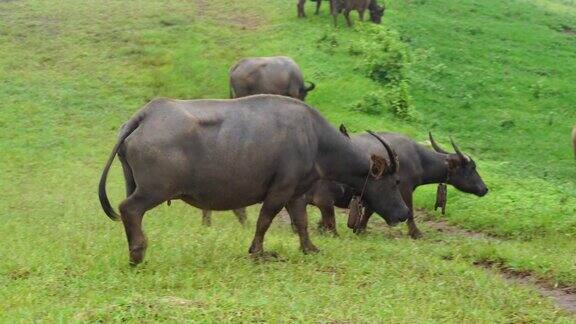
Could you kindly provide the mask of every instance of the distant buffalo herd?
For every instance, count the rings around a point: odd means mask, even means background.
[[[350,12],[355,9],[359,14],[360,20],[364,20],[365,11],[369,11],[370,20],[375,23],[380,24],[385,11],[385,7],[383,3],[382,6],[378,5],[377,0],[328,0],[330,7],[330,12],[333,17],[334,25],[337,26],[337,16],[341,13],[345,16],[348,26],[353,26],[350,17]],[[297,9],[298,17],[306,17],[304,7],[306,0],[298,0]],[[322,0],[310,0],[316,2],[316,10],[315,14],[318,14],[321,6]]]
[[[450,184],[464,192],[484,197],[488,190],[477,171],[475,162],[452,141],[453,153],[443,150],[429,133],[432,150],[401,134],[385,132],[371,132],[350,136],[343,125],[337,130],[315,109],[303,102],[316,85],[305,81],[299,66],[290,57],[260,57],[242,59],[229,70],[230,99],[177,100],[164,98],[154,99],[139,110],[123,125],[103,171],[99,185],[99,197],[103,210],[112,220],[122,220],[127,236],[131,265],[142,262],[148,244],[142,229],[142,221],[145,212],[163,203],[178,199],[203,210],[203,223],[210,225],[210,210],[233,210],[242,224],[246,222],[246,207],[262,202],[249,254],[256,256],[266,255],[263,247],[264,237],[274,217],[285,207],[299,237],[302,251],[306,253],[319,251],[309,238],[306,206],[311,203],[320,209],[322,216],[319,226],[324,231],[337,234],[334,207],[350,208],[348,227],[357,232],[363,232],[371,215],[376,212],[391,226],[407,221],[411,238],[422,236],[414,221],[412,194],[418,186],[428,184]],[[119,214],[113,210],[106,193],[106,181],[109,170],[116,154],[121,162],[125,180],[127,198],[119,205]],[[330,1],[333,10],[336,4],[362,3],[368,7],[372,1]]]

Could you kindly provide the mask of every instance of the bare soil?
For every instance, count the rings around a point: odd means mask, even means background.
[[[476,265],[483,268],[496,270],[507,282],[528,286],[537,290],[541,295],[552,299],[557,307],[571,313],[576,314],[576,287],[555,287],[549,282],[537,277],[526,271],[518,271],[506,267],[500,263],[487,261],[479,261],[473,263]]]
[[[541,295],[552,299],[557,307],[570,313],[576,314],[576,286],[566,287],[558,287],[551,281],[538,277],[527,271],[519,271],[508,267],[502,263],[492,261],[484,260],[482,261],[475,261],[474,265],[487,269],[495,270],[505,280],[511,283],[523,285],[537,290]],[[418,218],[425,219],[424,224],[429,227],[437,231],[447,235],[451,235],[462,236],[475,239],[492,240],[497,241],[498,239],[481,232],[477,232],[461,229],[442,220],[433,220],[425,209],[419,209],[414,211]]]

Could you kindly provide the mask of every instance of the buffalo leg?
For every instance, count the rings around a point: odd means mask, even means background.
[[[365,12],[364,10],[360,10],[359,13],[359,15],[360,21],[364,21],[364,16]]]
[[[337,17],[339,13],[339,6],[337,2],[334,2],[338,0],[330,0],[330,12],[333,18],[333,22],[335,27],[337,27]]]
[[[242,208],[238,209],[234,209],[233,211],[241,225],[246,225],[247,219],[246,209],[245,208]]]
[[[308,224],[307,213],[306,209],[307,203],[303,196],[301,197],[290,201],[286,206],[286,208],[290,216],[292,223],[295,226],[299,236],[301,249],[305,254],[318,252],[318,250],[311,241],[309,237],[308,228],[307,230]]]
[[[359,234],[364,233],[366,230],[368,221],[373,214],[373,211],[366,209],[362,218],[361,219],[358,229],[356,233]]]
[[[263,245],[264,237],[271,223],[274,218],[279,212],[283,207],[284,203],[280,201],[265,200],[261,208],[257,222],[255,235],[251,245],[249,249],[250,254],[255,255],[264,254]]]
[[[331,233],[336,236],[338,236],[336,225],[334,207],[333,205],[322,205],[317,207],[321,210],[322,219],[319,224],[319,228],[322,232]]]
[[[142,229],[142,221],[145,212],[161,203],[163,200],[157,199],[159,200],[152,199],[148,196],[141,194],[137,191],[122,202],[119,207],[121,217],[127,237],[130,257],[130,265],[136,265],[142,262],[144,258],[147,246],[147,240]]]
[[[405,191],[402,196],[407,206],[410,210],[411,212],[409,218],[407,219],[408,231],[409,236],[413,239],[417,239],[422,237],[423,236],[421,232],[417,227],[414,218],[413,208],[412,191]]]
[[[350,10],[346,9],[345,11],[344,9],[344,15],[347,22],[348,27],[351,27],[352,25],[351,19],[350,16]]]
[[[305,0],[299,0],[297,6],[298,17],[306,17],[304,9]]]
[[[211,226],[211,217],[212,211],[208,210],[202,210],[202,225],[207,226]]]
[[[320,8],[322,1],[323,0],[317,0],[316,7],[315,15],[318,15],[319,13]]]

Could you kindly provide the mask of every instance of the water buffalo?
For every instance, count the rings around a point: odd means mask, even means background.
[[[449,153],[439,147],[430,133],[430,140],[434,150],[429,149],[402,135],[395,133],[379,133],[380,137],[386,140],[398,153],[401,167],[399,171],[400,183],[400,191],[405,202],[409,208],[413,209],[412,195],[414,190],[421,185],[436,183],[446,183],[452,185],[461,191],[482,197],[489,191],[477,171],[475,162],[468,156],[462,153],[453,141],[452,144],[456,153]],[[334,207],[347,208],[354,193],[348,186],[332,181],[323,180],[316,183],[306,195],[307,202],[320,208],[322,216],[320,230],[336,233]],[[378,142],[371,136],[367,134],[361,134],[351,138],[354,144],[372,152],[379,152]],[[417,227],[412,214],[408,220],[409,234],[412,238],[418,238],[422,235]],[[358,222],[358,229],[361,231],[365,229],[368,221],[372,214],[368,206],[364,217]],[[356,220],[349,220],[349,227],[354,226]]]
[[[370,19],[373,23],[380,24],[383,15],[386,7],[378,5],[376,0],[330,0],[331,13],[333,17],[334,25],[337,26],[337,16],[341,13],[343,13],[346,19],[348,26],[351,27],[352,23],[349,15],[352,10],[358,11],[361,21],[365,20],[364,19],[364,13],[368,8],[370,15]]]
[[[253,255],[262,255],[264,236],[273,218],[283,207],[287,208],[300,239],[301,248],[305,253],[318,251],[309,238],[307,229],[306,202],[301,198],[317,179],[329,179],[348,185],[358,192],[362,191],[368,206],[393,225],[409,218],[410,211],[402,200],[397,183],[398,163],[391,148],[387,146],[388,160],[380,154],[370,155],[335,129],[314,109],[296,99],[274,95],[256,95],[243,98],[227,100],[189,100],[155,99],[134,114],[121,128],[117,141],[105,165],[99,184],[99,199],[105,213],[113,220],[121,219],[127,235],[131,264],[139,264],[143,259],[147,244],[142,228],[142,221],[145,212],[168,200],[180,199],[198,208],[210,210],[231,210],[262,202],[255,233],[249,252]],[[119,206],[120,216],[113,210],[106,194],[106,181],[108,172],[117,153],[121,162],[125,178],[127,197]]]
[[[249,58],[243,59],[234,65],[230,71],[230,98],[237,98],[257,94],[275,94],[288,96],[304,101],[307,93],[316,87],[311,81],[309,86],[305,87],[301,71],[298,65],[290,57],[260,57],[258,58]],[[247,214],[245,208],[232,210],[241,224],[245,226],[247,219]],[[203,210],[203,224],[207,226],[211,226],[211,211],[207,210]]]
[[[259,57],[242,59],[233,66],[230,71],[230,98],[237,98],[257,94],[274,94],[286,96],[298,99],[304,101],[308,93],[314,89],[315,85],[309,81],[309,86],[305,86],[303,77],[300,68],[292,58],[282,56],[276,57]]]

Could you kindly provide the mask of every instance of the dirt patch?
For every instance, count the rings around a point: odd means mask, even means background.
[[[436,220],[434,221],[424,221],[423,223],[429,227],[439,232],[449,235],[455,235],[478,239],[486,239],[495,240],[495,238],[489,236],[483,233],[477,232],[468,231],[449,224],[443,220]]]
[[[486,269],[497,270],[504,280],[511,283],[523,285],[537,290],[541,295],[552,299],[557,307],[575,315],[576,313],[576,286],[566,287],[555,287],[549,282],[536,277],[527,271],[518,271],[505,266],[501,263],[492,261],[484,260],[486,261],[477,261],[473,264]]]
[[[195,0],[194,3],[196,7],[196,11],[195,14],[201,16],[203,16],[206,12],[209,6],[209,1],[207,0]]]
[[[259,16],[254,14],[237,14],[229,18],[229,24],[236,28],[239,28],[243,30],[257,30],[264,23],[263,19]]]
[[[494,240],[498,240],[498,238],[489,235],[485,233],[466,230],[449,224],[443,220],[433,219],[432,215],[428,211],[424,209],[416,209],[414,211],[417,222],[422,223],[435,230],[442,233],[449,235],[454,235],[461,236],[478,239]]]
[[[222,23],[238,29],[247,30],[255,30],[264,24],[264,20],[261,15],[255,13],[243,12],[239,10],[229,14],[224,14],[220,12],[210,12],[212,11],[216,11],[216,8],[211,8],[209,0],[195,0],[194,3],[196,10],[195,14],[201,18],[205,19],[214,20],[218,19]]]
[[[576,29],[572,28],[571,26],[565,25],[564,24],[560,26],[560,32],[564,33],[565,34],[572,35],[576,35]]]
[[[245,30],[256,30],[265,23],[263,16],[255,12],[244,12],[240,10],[235,10],[228,12],[218,10],[218,8],[212,8],[209,0],[195,0],[194,3],[196,7],[196,11],[195,14],[200,18],[212,21],[238,29]]]
[[[28,270],[30,269],[21,268],[17,268],[12,270],[7,273],[8,277],[13,280],[20,280],[27,279],[32,275],[32,271]]]
[[[179,297],[169,296],[167,297],[163,297],[158,300],[161,304],[165,304],[171,306],[183,307],[187,307],[206,308],[207,304],[203,302],[185,299]]]

